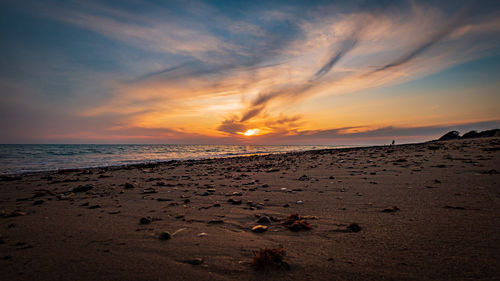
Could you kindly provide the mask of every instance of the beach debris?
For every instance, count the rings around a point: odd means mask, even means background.
[[[177,230],[171,234],[172,237],[183,231],[187,229],[188,228],[181,228]]]
[[[272,249],[268,248],[263,249],[259,249],[255,255],[252,261],[252,265],[257,269],[267,269],[271,268],[286,269],[290,269],[289,264],[282,260],[285,255],[286,251],[282,248],[276,248]]]
[[[307,220],[297,214],[292,214],[288,216],[287,216],[283,224],[287,228],[292,231],[309,230],[311,229],[311,227]]]
[[[349,232],[357,232],[361,231],[362,228],[356,223],[352,223],[348,226],[347,226],[346,230]]]
[[[167,240],[171,239],[171,235],[172,236],[169,232],[165,231],[164,231],[160,233],[159,238],[161,240]]]
[[[192,258],[194,259],[182,260],[181,262],[193,265],[200,265],[204,262],[203,258]]]
[[[140,224],[149,224],[154,220],[150,217],[148,216],[146,217],[142,217],[140,220]]]
[[[132,184],[127,182],[127,183],[124,184],[124,188],[127,189],[133,189],[135,186]]]
[[[147,188],[143,190],[142,194],[148,194],[157,193],[157,190],[153,188]]]
[[[267,231],[268,227],[268,226],[261,225],[257,225],[251,228],[252,233],[253,232],[260,233]]]
[[[85,185],[79,185],[79,186],[72,189],[71,191],[76,193],[81,192],[86,192],[94,188],[94,185],[92,184],[87,184]]]
[[[242,204],[242,200],[238,199],[231,198],[227,200],[227,202],[232,203],[234,205],[238,205]]]
[[[52,191],[45,189],[37,189],[39,190],[35,190],[35,192],[33,196],[33,198],[41,197],[50,195],[54,196],[55,195]]]
[[[44,203],[46,201],[42,200],[37,200],[33,202],[33,205],[40,205]]]
[[[271,168],[266,171],[267,173],[278,172],[281,170],[277,168]]]
[[[311,179],[311,178],[306,175],[303,175],[297,179],[300,181],[307,181]]]
[[[265,223],[263,224],[271,223],[271,219],[267,216],[263,216],[259,218],[257,222],[258,223]]]
[[[391,213],[396,212],[400,210],[397,206],[391,206],[393,207],[389,207],[382,210],[382,212],[389,213]]]
[[[4,211],[1,212],[1,217],[3,218],[7,218],[20,216],[24,216],[28,213],[22,211],[16,210],[15,211],[8,213],[7,213]]]

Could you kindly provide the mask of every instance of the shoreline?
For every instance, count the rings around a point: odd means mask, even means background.
[[[218,156],[213,157],[211,156],[187,157],[185,158],[173,158],[166,160],[139,160],[135,163],[118,164],[102,165],[71,168],[56,169],[40,170],[17,172],[9,173],[0,173],[0,180],[5,177],[26,175],[31,174],[47,173],[56,172],[73,171],[93,169],[107,168],[111,169],[130,166],[160,164],[168,163],[174,161],[191,161],[196,160],[217,159],[221,159],[239,157],[247,157],[267,155],[278,154],[282,154],[300,152],[306,152],[320,150],[325,150],[323,147],[319,149],[302,150],[292,151],[273,152],[251,153],[246,154],[244,153],[231,155],[225,154]],[[326,150],[335,149],[352,148],[369,147],[360,145],[362,146],[339,145],[339,148],[330,148],[326,149]],[[326,145],[281,145],[285,147],[290,146],[328,146]],[[104,144],[106,145],[113,146],[112,144]],[[126,161],[132,161],[131,159]]]
[[[362,149],[393,147],[415,146],[428,144],[429,143],[438,143],[441,141],[434,140],[424,142],[399,144],[391,145],[392,144],[384,145],[373,145],[345,147],[321,149],[315,149],[299,151],[292,151],[268,153],[246,154],[241,154],[230,156],[227,155],[218,157],[210,157],[192,158],[178,159],[162,160],[147,162],[143,162],[126,164],[105,166],[99,166],[75,168],[32,171],[4,174],[0,174],[0,181],[4,178],[27,175],[36,175],[50,173],[59,173],[80,172],[86,170],[94,170],[105,169],[113,170],[128,169],[128,167],[139,168],[154,165],[160,165],[169,164],[177,162],[186,162],[210,160],[223,159],[256,157],[272,155],[303,154],[322,152],[325,153],[333,151],[348,151]],[[347,144],[342,146],[348,146]]]
[[[62,172],[44,172],[24,175],[10,181],[0,181],[0,266],[5,269],[0,274],[2,280],[294,280],[492,280],[500,278],[500,216],[500,193],[498,189],[500,160],[500,137],[411,144],[316,150],[252,156],[176,161],[154,164],[129,165],[124,167],[81,169]],[[255,253],[264,248],[284,250],[283,263],[261,270],[252,265]],[[306,221],[293,227],[287,227],[287,218],[294,214]]]

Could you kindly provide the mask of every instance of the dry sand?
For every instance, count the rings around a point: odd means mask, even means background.
[[[500,280],[500,137],[419,144],[333,150],[275,155],[192,161],[178,161],[155,165],[32,174],[2,179],[0,183],[0,280]],[[291,268],[255,269],[251,264],[255,251],[263,247],[274,248],[282,247],[287,251],[284,260]],[[292,212],[307,217],[312,229],[294,232],[283,226],[283,219]],[[261,215],[277,220],[267,224],[268,230],[259,234],[251,231]],[[67,192],[73,188],[92,184],[87,192]],[[362,231],[350,232],[345,229],[352,223],[358,223]],[[163,230],[173,235],[168,241],[157,238]],[[139,224],[142,217],[150,217],[153,221],[148,224]],[[240,205],[227,202],[231,197],[234,201],[243,200]],[[124,183],[131,183],[134,188],[125,188]]]

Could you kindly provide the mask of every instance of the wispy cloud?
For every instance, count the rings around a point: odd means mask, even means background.
[[[314,105],[327,97],[353,94],[380,87],[393,85],[436,73],[451,66],[490,54],[490,50],[499,47],[496,39],[500,34],[499,11],[485,9],[483,4],[475,2],[463,9],[449,6],[407,2],[370,9],[346,4],[343,10],[336,4],[302,5],[290,3],[278,5],[271,3],[252,9],[237,7],[232,9],[197,1],[185,5],[175,4],[163,5],[157,4],[141,5],[138,10],[134,2],[117,5],[97,1],[75,1],[64,3],[50,2],[31,2],[38,12],[36,16],[97,34],[109,40],[140,50],[142,56],[148,57],[148,63],[126,63],[130,58],[123,58],[124,74],[102,78],[95,75],[90,83],[107,85],[100,101],[73,108],[79,118],[109,118],[111,131],[99,130],[114,137],[137,135],[173,137],[204,136],[208,138],[239,138],[239,133],[249,129],[260,128],[267,138],[285,136],[318,138],[328,135],[342,137],[346,131],[357,129],[352,126],[335,129],[322,128],[316,132],[314,119]],[[405,132],[391,127],[377,131]],[[366,136],[377,137],[375,130]]]

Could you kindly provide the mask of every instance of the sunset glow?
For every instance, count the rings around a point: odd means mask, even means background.
[[[259,135],[260,131],[259,129],[250,129],[242,133],[241,134],[245,136],[252,136]]]
[[[459,1],[453,5],[423,1],[403,1],[391,4],[315,3],[268,2],[226,5],[209,1],[196,1],[189,5],[169,3],[136,5],[128,2],[114,4],[98,1],[75,1],[70,3],[47,1],[7,1],[0,4],[5,26],[2,30],[1,120],[0,142],[99,143],[216,143],[303,144],[386,143],[394,139],[408,141],[429,140],[448,130],[480,130],[499,126],[500,84],[498,77],[500,66],[500,20],[498,7],[478,2],[472,5]]]

